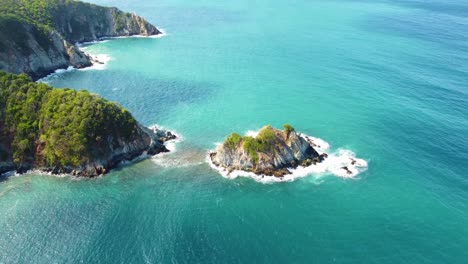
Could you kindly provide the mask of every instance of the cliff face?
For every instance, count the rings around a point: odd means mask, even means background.
[[[140,35],[147,36],[161,34],[159,30],[144,19],[134,14],[126,13],[114,8],[103,7],[78,1],[56,0],[31,0],[37,2],[37,6],[45,6],[36,10],[29,10],[24,0],[0,0],[0,69],[12,73],[25,73],[35,79],[42,77],[58,69],[70,67],[81,68],[91,66],[92,62],[91,58],[78,49],[74,44],[80,42],[98,40],[103,37],[110,37]],[[33,16],[34,12],[40,15]]]
[[[142,155],[148,155],[150,156],[169,151],[164,145],[163,142],[176,138],[170,132],[162,130],[150,129],[138,124],[135,132],[135,136],[130,140],[123,137],[110,135],[104,139],[105,144],[93,150],[93,151],[102,153],[97,156],[89,157],[85,157],[87,161],[77,166],[52,166],[45,164],[43,160],[38,160],[34,163],[24,165],[20,167],[14,167],[21,172],[32,169],[36,169],[55,174],[69,174],[82,177],[93,177],[105,174],[117,166],[123,161],[130,161]],[[38,147],[36,155],[41,157],[41,147]],[[169,137],[162,137],[161,134],[170,135]],[[0,169],[1,174],[1,166]]]
[[[164,141],[176,138],[170,132],[154,129],[145,128],[136,121],[129,112],[118,105],[86,91],[77,91],[69,89],[55,89],[43,83],[34,83],[25,75],[18,75],[10,74],[0,71],[0,174],[8,171],[15,170],[22,172],[32,169],[36,169],[54,173],[68,173],[79,176],[91,177],[104,174],[116,166],[122,161],[131,160],[143,154],[152,155],[168,151],[164,145]]]
[[[0,160],[0,175],[10,171],[16,171],[20,173],[26,172],[33,169],[54,174],[68,174],[81,177],[94,177],[108,173],[112,169],[119,165],[122,161],[130,161],[142,155],[148,155],[150,156],[169,151],[164,145],[164,142],[176,138],[170,132],[162,130],[152,130],[138,124],[134,138],[130,140],[120,137],[108,136],[105,140],[106,144],[104,148],[100,147],[94,149],[94,151],[102,153],[97,156],[82,156],[87,161],[77,165],[72,165],[50,164],[43,158],[45,145],[41,145],[40,141],[36,142],[34,155],[28,158],[29,161],[17,163],[13,161],[13,155],[4,144],[0,143],[3,156]],[[160,137],[161,134],[169,134],[169,137]]]
[[[235,170],[240,170],[252,172],[269,176],[273,175],[279,177],[289,173],[288,168],[294,168],[300,165],[305,166],[309,166],[323,160],[326,156],[320,156],[317,152],[304,138],[300,136],[291,128],[282,131],[268,126],[261,129],[259,133],[255,138],[251,137],[242,137],[237,134],[233,134],[210,155],[211,160],[216,166],[224,168],[230,171]]]
[[[26,73],[35,79],[48,74],[59,68],[67,68],[69,65],[77,68],[87,67],[92,65],[90,58],[80,50],[63,39],[61,35],[55,31],[44,32],[33,25],[13,17],[3,17],[0,28],[0,69],[8,72],[17,73]]]
[[[157,28],[146,21],[145,19],[134,14],[123,12],[116,8],[108,8],[76,1],[68,4],[59,4],[52,17],[52,21],[54,26],[68,42],[74,43],[79,42],[93,41],[103,37],[129,36],[136,35],[141,35],[148,36],[162,34]]]

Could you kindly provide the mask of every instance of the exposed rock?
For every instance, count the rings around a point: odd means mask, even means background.
[[[3,48],[0,51],[0,70],[15,73],[25,73],[36,79],[54,72],[57,69],[70,67],[81,68],[91,66],[90,57],[82,52],[75,46],[67,43],[57,31],[51,31],[47,33],[40,31],[34,26],[25,22],[12,21],[8,24],[10,29],[20,32],[18,37],[23,41],[22,45],[18,45],[18,39],[9,37],[14,34],[0,30],[0,43]]]
[[[0,174],[8,171],[15,170],[21,173],[31,169],[36,169],[53,173],[66,173],[82,176],[91,177],[106,173],[122,161],[131,160],[140,156],[152,155],[168,151],[163,142],[176,138],[173,133],[157,128],[147,128],[138,123],[128,111],[117,104],[85,91],[77,91],[69,89],[55,89],[45,84],[32,82],[30,78],[24,74],[18,75],[7,73],[0,71]]]
[[[165,142],[166,141],[177,139],[177,136],[171,132],[163,129],[160,129],[156,127],[150,127],[151,131],[155,133],[159,138],[161,140]]]
[[[352,172],[353,171],[349,170],[350,169],[346,166],[340,168],[344,170],[345,170],[348,175],[352,174]]]
[[[242,137],[235,133],[228,137],[224,143],[217,148],[215,152],[210,153],[210,158],[214,165],[230,170],[241,170],[262,175],[281,177],[291,172],[287,168],[294,168],[300,165],[307,167],[323,161],[327,156],[326,154],[320,155],[305,138],[297,134],[292,127],[285,125],[284,131],[267,126],[261,129],[256,138],[246,136]]]
[[[140,35],[147,36],[162,34],[157,28],[135,14],[125,13],[116,8],[111,8],[75,1],[53,0],[54,8],[47,8],[50,16],[49,26],[41,25],[42,21],[38,22],[31,18],[21,18],[17,14],[0,12],[0,70],[13,73],[25,73],[36,80],[49,74],[58,69],[65,69],[71,66],[77,68],[90,67],[93,63],[92,58],[77,48],[74,43],[88,41],[95,41],[105,37],[110,37]],[[18,9],[24,8],[17,1]]]
[[[48,167],[42,166],[40,160],[36,159],[32,163],[15,164],[10,160],[0,162],[0,174],[15,170],[19,173],[24,173],[32,169],[54,174],[68,174],[81,177],[94,177],[108,173],[112,169],[119,165],[122,161],[130,161],[143,155],[155,155],[159,153],[170,152],[163,143],[176,137],[170,131],[155,129],[150,129],[138,124],[137,134],[132,141],[126,141],[122,138],[107,137],[106,149],[100,150],[103,154],[98,158],[76,167],[68,166],[62,167]],[[162,136],[160,135],[172,135],[172,137]],[[35,155],[40,155],[40,151]]]
[[[52,15],[52,22],[56,30],[70,43],[94,41],[106,37],[131,36],[136,35],[148,36],[162,34],[157,28],[138,15],[131,13],[127,13],[113,7],[104,7],[77,1],[74,1],[73,4],[59,4],[56,11]]]

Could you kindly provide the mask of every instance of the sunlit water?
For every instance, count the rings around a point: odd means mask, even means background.
[[[124,166],[101,178],[86,180],[32,174],[0,178],[0,263],[393,263],[466,263],[468,259],[468,89],[468,4],[463,1],[278,1],[207,1],[94,0],[98,4],[111,5],[140,14],[166,31],[166,37],[116,39],[85,47],[87,51],[108,62],[104,66],[81,71],[68,71],[46,79],[54,86],[89,90],[126,107],[145,125],[159,124],[182,134],[183,140],[173,146],[172,153]],[[368,163],[368,168],[350,180],[329,172],[309,174],[290,182],[264,184],[245,177],[230,179],[223,177],[206,162],[206,153],[232,132],[247,133],[267,124],[279,127],[288,122],[304,133],[327,140],[333,153],[348,149]]]

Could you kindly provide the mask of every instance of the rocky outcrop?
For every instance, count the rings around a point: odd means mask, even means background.
[[[91,177],[106,173],[123,161],[128,161],[140,156],[153,155],[163,152],[168,152],[163,142],[177,138],[170,132],[155,128],[147,128],[138,123],[128,110],[95,94],[91,94],[87,90],[78,91],[70,89],[57,89],[42,83],[33,82],[29,77],[23,74],[17,75],[0,71],[0,174],[9,171],[15,170],[21,173],[33,169],[54,173],[66,173],[78,176]]]
[[[162,34],[156,27],[149,23],[143,18],[135,14],[123,12],[116,8],[109,8],[81,2],[76,1],[71,4],[64,4],[58,5],[57,9],[52,18],[55,29],[70,43],[93,41],[101,38],[110,37],[140,35],[147,36]]]
[[[136,136],[133,141],[127,141],[122,138],[118,138],[108,137],[106,146],[108,147],[103,156],[98,159],[93,160],[79,167],[36,167],[34,168],[46,172],[50,172],[54,174],[69,174],[82,177],[93,177],[105,174],[117,166],[122,162],[127,161],[131,161],[138,157],[147,155],[152,156],[159,153],[170,152],[164,145],[164,142],[177,138],[171,132],[164,130],[160,130],[156,128],[149,129],[139,124],[137,129]]]
[[[281,177],[291,172],[287,168],[294,168],[300,165],[305,167],[310,166],[322,161],[326,156],[326,154],[319,155],[319,154],[306,139],[301,136],[289,125],[285,125],[285,130],[280,130],[267,126],[261,129],[256,137],[242,136],[235,133],[229,136],[224,143],[218,146],[215,152],[210,153],[210,158],[213,164],[229,171],[238,170],[252,172],[261,175]]]
[[[136,135],[131,141],[126,140],[123,138],[115,138],[110,136],[106,139],[107,143],[104,149],[100,149],[101,154],[99,158],[95,158],[80,166],[58,166],[52,167],[44,166],[36,162],[16,164],[10,159],[0,160],[0,175],[10,171],[15,171],[22,173],[32,170],[36,170],[48,173],[57,174],[68,174],[81,177],[94,177],[108,173],[109,171],[125,161],[131,161],[139,157],[147,155],[151,156],[170,151],[165,147],[164,142],[175,139],[177,136],[168,131],[155,128],[148,128],[138,124]],[[37,156],[41,155],[41,147],[39,146],[36,151]]]
[[[45,76],[53,72],[57,69],[64,68],[71,66],[77,68],[87,67],[92,65],[91,58],[76,47],[63,39],[57,31],[43,32],[33,25],[26,22],[22,22],[13,19],[8,22],[7,27],[16,32],[8,32],[11,30],[0,30],[0,65],[0,69],[12,73],[25,73],[35,79]],[[18,36],[14,38],[10,37],[16,34]]]
[[[12,73],[26,73],[34,79],[42,78],[58,69],[64,69],[70,67],[81,68],[91,66],[93,62],[91,57],[82,52],[74,45],[78,42],[93,41],[106,37],[141,35],[148,36],[162,34],[159,30],[144,19],[134,14],[123,12],[116,8],[109,8],[76,1],[54,0],[45,11],[51,19],[45,25],[43,21],[39,22],[35,19],[22,17],[12,11],[6,11],[0,12],[0,69]],[[18,10],[25,8],[18,3]]]

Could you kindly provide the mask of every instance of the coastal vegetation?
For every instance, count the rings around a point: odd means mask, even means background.
[[[53,10],[55,10],[60,2],[64,2],[66,1],[50,0],[0,0],[0,17],[7,15],[20,21],[25,21],[36,26],[44,31],[48,31],[52,26],[52,18]]]
[[[290,133],[295,131],[294,127],[293,127],[290,125],[288,124],[286,124],[282,127],[284,127],[284,132],[286,133],[287,137],[288,137]]]
[[[81,68],[91,66],[93,62],[92,58],[77,48],[74,44],[78,42],[94,41],[104,37],[115,37],[120,36],[143,35],[147,36],[161,34],[159,30],[144,19],[134,14],[125,12],[113,7],[105,7],[79,1],[69,0],[0,0],[0,69],[12,73],[25,73],[36,79],[46,76],[57,69],[70,67]]]
[[[247,154],[253,159],[255,163],[259,161],[259,152],[274,151],[274,148],[276,136],[273,128],[269,125],[262,128],[258,133],[257,137],[247,136],[242,136],[237,133],[234,133],[227,137],[224,143],[225,146],[231,149],[234,149],[239,146],[240,143],[242,143],[242,147]],[[291,126],[287,124],[284,125],[285,131],[288,134],[295,129]]]
[[[215,152],[210,153],[210,158],[213,164],[230,172],[234,170],[241,170],[249,172],[253,172],[258,175],[263,175],[281,177],[291,172],[287,168],[294,168],[298,166],[302,166],[306,167],[320,162],[327,157],[326,153],[319,154],[313,147],[313,141],[296,133],[295,128],[288,124],[284,124],[284,130],[276,129],[268,125],[259,130],[256,136],[241,136],[237,133],[233,133],[227,137],[224,143],[218,146]]]
[[[0,155],[2,160],[11,159],[16,164],[32,163],[50,167],[79,166],[93,159],[97,159],[108,153],[108,139],[113,138],[125,141],[131,141],[136,137],[137,123],[128,111],[115,103],[106,100],[85,90],[79,91],[68,89],[55,89],[45,84],[32,82],[28,76],[11,74],[0,71]]]

